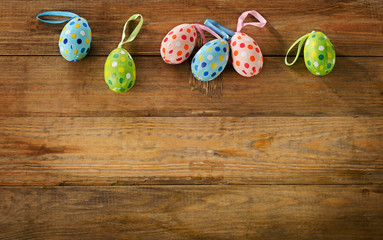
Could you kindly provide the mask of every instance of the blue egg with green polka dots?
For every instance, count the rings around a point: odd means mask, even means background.
[[[209,81],[215,79],[224,69],[227,63],[229,56],[229,45],[227,41],[222,39],[215,39],[205,44],[197,53],[193,58],[191,66],[192,72],[195,78],[202,81]]]
[[[82,59],[86,56],[90,49],[91,42],[92,36],[91,30],[88,23],[84,18],[80,17],[75,17],[67,23],[64,27],[60,35],[59,42],[59,49],[61,54],[66,60],[74,62]]]

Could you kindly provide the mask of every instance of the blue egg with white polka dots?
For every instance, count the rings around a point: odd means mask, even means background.
[[[61,54],[66,60],[74,62],[80,60],[86,56],[90,49],[91,42],[92,36],[91,30],[89,26],[87,21],[83,18],[79,17],[75,17],[65,25],[60,35],[59,44],[59,49]]]
[[[202,81],[209,81],[215,79],[223,70],[227,64],[229,56],[229,45],[227,41],[222,39],[215,39],[205,44],[197,53],[193,58],[191,66],[192,72],[195,78]]]

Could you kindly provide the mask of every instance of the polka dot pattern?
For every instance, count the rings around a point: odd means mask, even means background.
[[[304,54],[305,64],[307,68],[311,73],[315,75],[322,76],[326,75],[331,72],[334,66],[335,62],[335,51],[333,46],[331,42],[327,36],[321,32],[317,32],[313,31],[308,37],[304,49]]]
[[[183,62],[189,57],[195,46],[197,38],[195,38],[196,34],[196,30],[193,25],[187,24],[181,24],[172,29],[164,38],[162,41],[160,51],[162,57],[165,62],[171,64],[178,64]]]
[[[241,75],[246,77],[250,77],[255,75],[259,73],[263,66],[263,58],[262,54],[258,45],[251,37],[244,33],[236,33],[232,38],[230,42],[233,61],[233,66],[236,71]]]
[[[117,48],[112,51],[107,58],[104,69],[104,75],[105,81],[107,85],[111,90],[115,92],[122,93],[127,91],[132,88],[135,82],[136,76],[136,70],[134,62],[130,55],[125,49],[121,48]]]
[[[202,81],[209,81],[215,79],[224,69],[226,65],[229,54],[229,45],[226,40],[219,39],[215,39],[205,44],[197,53],[193,58],[191,66],[192,72],[195,78]]]
[[[86,56],[90,48],[91,42],[91,30],[86,20],[80,17],[74,18],[65,25],[60,35],[59,42],[59,49],[61,54],[66,60],[74,62],[80,60]]]

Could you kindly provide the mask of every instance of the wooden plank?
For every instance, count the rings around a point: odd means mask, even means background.
[[[59,55],[57,44],[61,30],[65,24],[53,25],[38,22],[34,16],[45,11],[58,10],[74,12],[87,19],[93,31],[93,41],[90,55],[106,55],[117,46],[120,41],[123,25],[129,16],[136,13],[142,13],[146,21],[137,40],[125,46],[133,55],[159,55],[159,46],[163,37],[175,26],[184,23],[203,23],[206,18],[212,18],[229,28],[235,30],[238,18],[243,11],[256,9],[270,22],[264,29],[258,29],[254,27],[246,27],[243,31],[254,37],[261,47],[262,51],[265,55],[284,55],[291,44],[301,36],[313,30],[317,30],[325,32],[334,44],[338,56],[382,56],[383,48],[383,20],[382,16],[383,2],[378,0],[336,1],[313,1],[307,0],[287,2],[283,0],[269,1],[254,0],[220,1],[209,0],[201,1],[129,1],[125,0],[113,1],[90,0],[76,1],[59,1],[37,0],[32,2],[25,0],[14,0],[0,6],[1,13],[0,55]]]
[[[372,186],[161,186],[139,187],[135,186],[123,187],[4,187],[0,187],[0,238],[7,239],[180,239],[279,239],[319,239],[380,239],[383,233],[383,188],[380,184]]]
[[[70,118],[57,118],[38,117],[34,118],[0,118],[0,185],[119,185],[142,184],[337,184],[360,184],[383,183],[383,118],[379,117],[364,118],[338,117],[323,118],[311,117],[263,118],[190,117],[182,118],[116,118],[112,117]]]
[[[383,58],[372,57],[360,58],[339,58],[333,72],[324,78],[311,75],[305,67],[302,59],[291,68],[284,65],[282,57],[266,57],[263,71],[255,78],[246,78],[238,75],[230,65],[222,75],[224,85],[222,98],[210,98],[197,91],[191,91],[187,77],[190,66],[188,62],[178,66],[165,65],[159,57],[136,57],[137,77],[136,85],[127,93],[117,94],[109,90],[104,81],[103,74],[105,57],[90,57],[74,64],[57,57],[0,57],[0,71],[2,75],[0,82],[0,116],[124,116],[319,116],[383,116]]]

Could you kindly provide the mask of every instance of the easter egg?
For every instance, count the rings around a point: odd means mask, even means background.
[[[75,17],[65,25],[60,35],[59,42],[59,49],[61,54],[66,60],[74,62],[80,60],[86,56],[90,49],[91,42],[92,36],[91,30],[87,22],[84,18],[80,17]]]
[[[190,55],[194,48],[196,44],[197,38],[195,27],[190,24],[181,24],[172,29],[164,38],[161,44],[161,48],[160,52],[163,59],[166,63],[173,64],[178,64],[184,62]]]
[[[335,62],[335,52],[334,47],[330,40],[326,35],[321,32],[313,31],[307,38],[304,49],[304,56],[305,64],[307,68],[311,73],[315,75],[322,76],[326,75],[331,72],[334,66]]]
[[[194,77],[202,81],[209,81],[214,79],[222,72],[226,65],[229,57],[229,44],[224,40],[220,39],[216,39],[207,43],[197,52],[192,61],[191,67]]]
[[[248,77],[254,76],[260,72],[262,68],[263,64],[263,58],[262,53],[257,43],[250,37],[246,34],[237,32],[232,38],[230,44],[233,62],[232,63],[234,68],[237,72],[243,76]]]
[[[107,85],[111,90],[115,92],[122,93],[127,91],[131,89],[135,82],[136,76],[136,70],[134,62],[131,56],[125,49],[121,48],[117,48],[112,51],[108,56],[105,63],[104,71],[104,75],[105,81]]]

